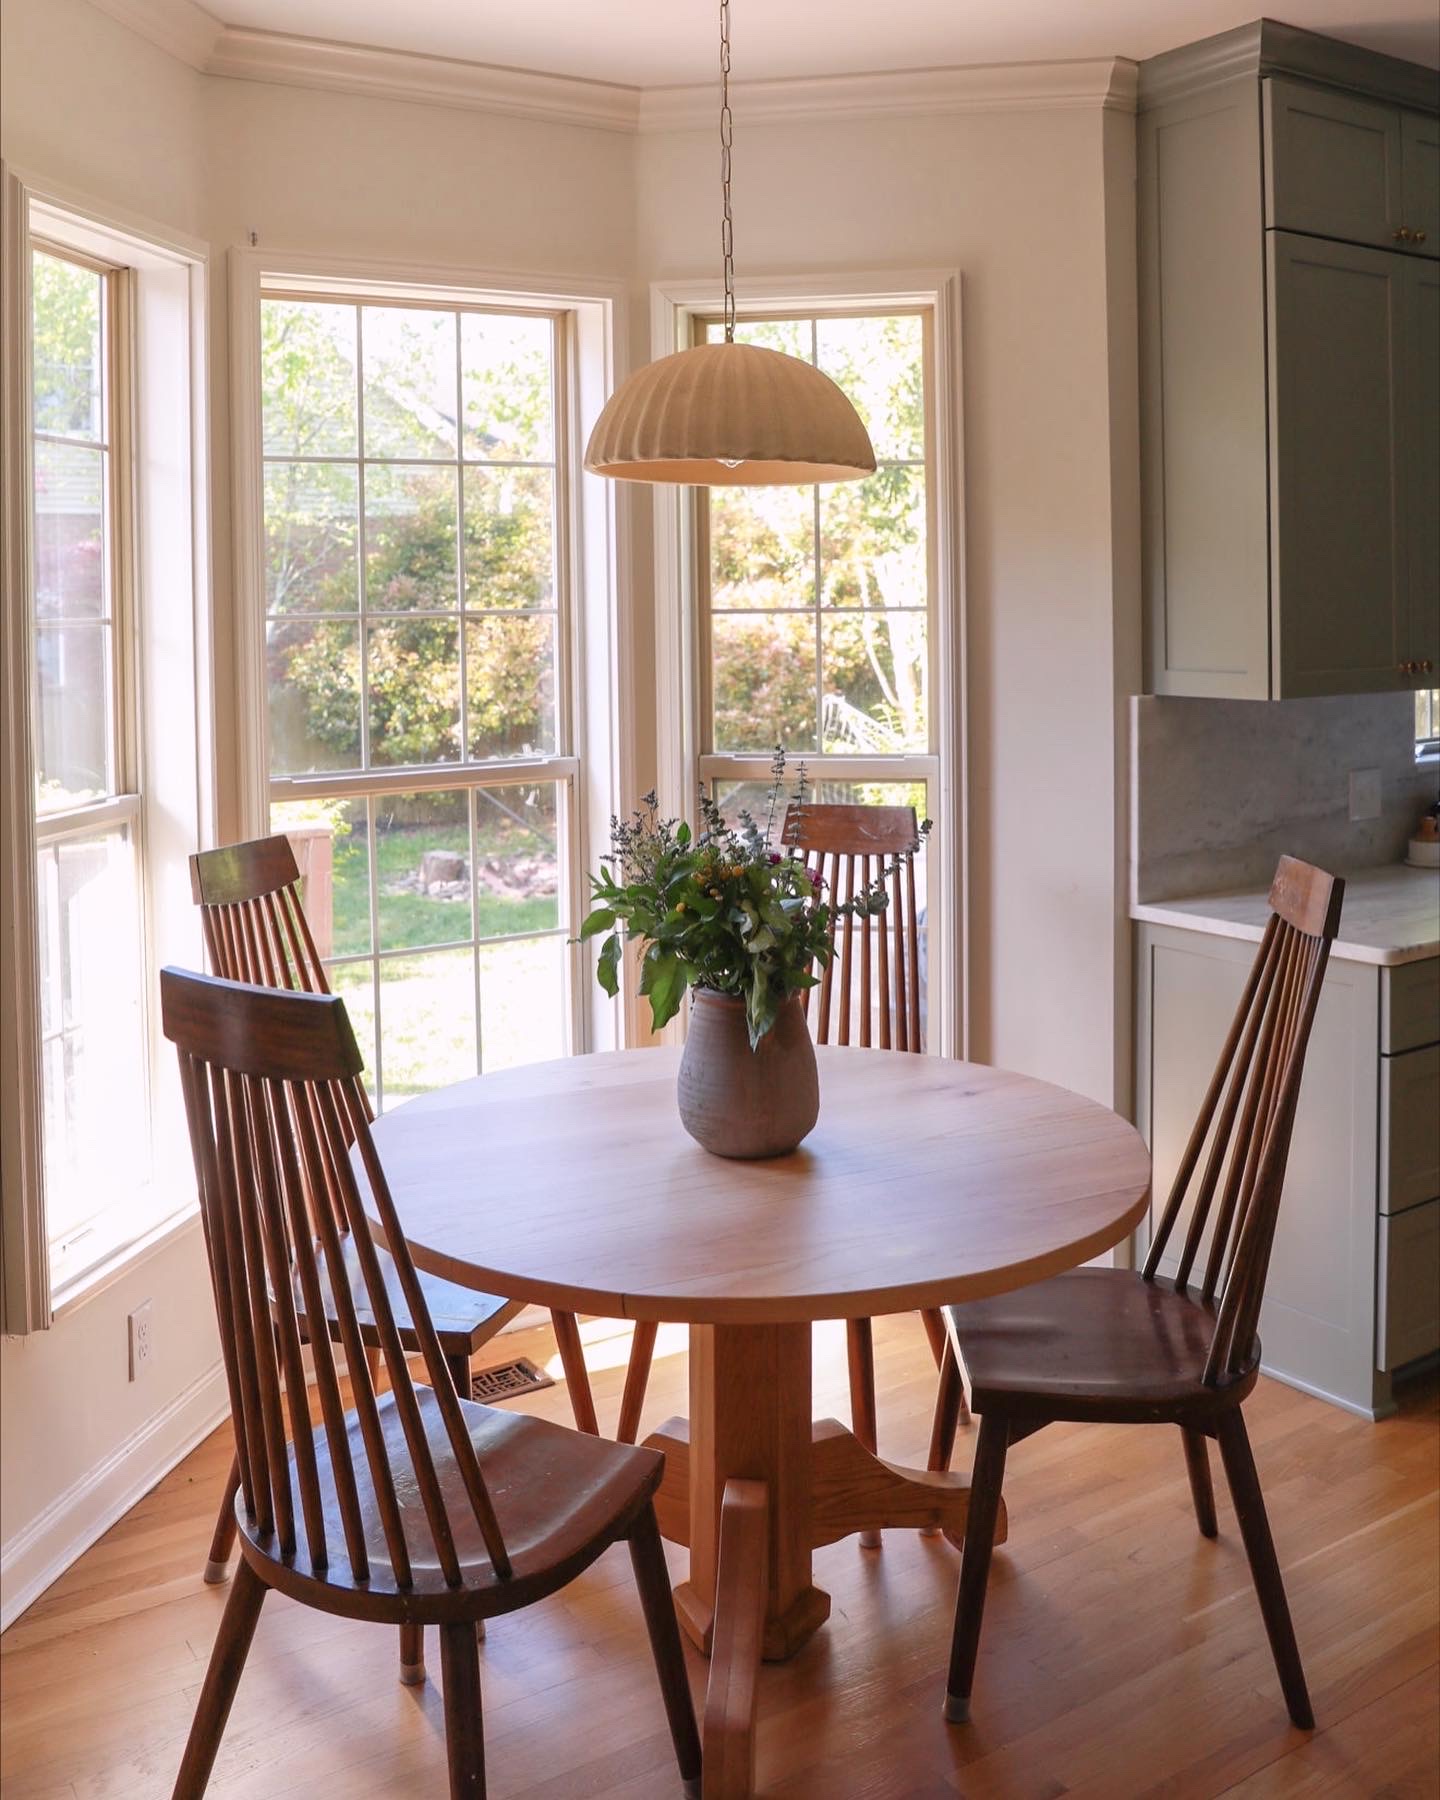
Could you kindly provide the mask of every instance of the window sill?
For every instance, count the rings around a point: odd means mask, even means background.
[[[52,1292],[51,1304],[52,1320],[57,1321],[96,1296],[146,1260],[198,1226],[199,1214],[198,1204],[192,1199],[182,1206],[137,1234],[133,1233],[116,1242],[82,1271],[62,1280]]]

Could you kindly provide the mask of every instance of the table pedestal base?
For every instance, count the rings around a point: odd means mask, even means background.
[[[830,1598],[811,1581],[811,1551],[848,1535],[890,1528],[936,1529],[961,1542],[970,1500],[967,1474],[911,1471],[874,1456],[837,1420],[811,1421],[810,1326],[776,1326],[693,1326],[690,1347],[691,1419],[671,1418],[645,1441],[666,1454],[666,1473],[655,1503],[662,1533],[690,1549],[690,1576],[675,1592],[681,1625],[696,1646],[709,1655],[713,1639],[721,1505],[726,1483],[738,1477],[765,1482],[769,1508],[763,1653],[766,1660],[786,1660],[802,1647],[830,1614]],[[995,1542],[1005,1540],[1006,1522],[1002,1503]]]

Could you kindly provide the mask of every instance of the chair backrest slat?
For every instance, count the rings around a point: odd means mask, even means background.
[[[343,1239],[349,1227],[338,1209],[316,1208],[315,1223],[331,1274],[330,1300],[350,1376],[352,1398],[366,1455],[371,1467],[377,1506],[392,1567],[403,1586],[409,1581],[409,1556],[403,1533],[398,1500],[385,1451],[383,1431],[358,1318],[348,1281],[338,1278],[345,1261]],[[322,1103],[323,1087],[307,1086],[308,1139],[306,1153],[311,1169],[323,1168],[328,1193],[332,1198],[338,1194],[338,1179],[332,1166],[332,1139],[335,1135]]]
[[[445,1582],[456,1587],[464,1579],[452,1523],[366,1207],[383,1234],[425,1366],[431,1402],[438,1408],[454,1462],[497,1576],[511,1574],[503,1536],[373,1142],[355,1042],[341,1002],[333,996],[248,985],[168,969],[162,972],[163,1028],[178,1047],[231,1396],[247,1514],[260,1534],[273,1533],[282,1558],[297,1555],[300,1523],[310,1564],[323,1569],[336,1548],[326,1543],[326,1514],[338,1510],[352,1573],[360,1580],[383,1553],[400,1587],[411,1585],[421,1529]],[[309,1319],[332,1313],[349,1372],[353,1412],[384,1544],[367,1543],[349,1418],[342,1409],[338,1373],[327,1331],[311,1331],[320,1420],[311,1421],[295,1295],[297,1286]],[[364,1300],[388,1370],[390,1391],[382,1403],[371,1384],[351,1281],[344,1272],[347,1248],[358,1264]],[[403,1485],[421,1504],[407,1519],[399,1499],[394,1421],[403,1437]],[[336,1207],[310,1208],[307,1196],[324,1185]],[[323,1292],[316,1240],[332,1276]]]
[[[888,905],[879,915],[832,920],[832,957],[820,974],[815,1031],[817,1042],[850,1044],[857,1025],[859,1047],[922,1051],[920,949],[915,859],[920,839],[915,810],[907,807],[797,802],[788,808],[782,828],[782,843],[801,852],[806,866],[822,875],[826,895],[835,905],[847,902],[879,880],[886,883]],[[859,995],[856,1009],[852,990],[853,940],[859,932]]]
[[[873,921],[868,914],[860,920],[862,936],[860,1009],[860,1047],[870,1047],[872,1040],[872,929]],[[869,882],[870,860],[868,856],[852,859],[852,866],[856,867],[859,887],[863,889]]]
[[[182,1052],[180,1058],[181,1082],[201,1199],[201,1214],[211,1270],[237,1453],[247,1513],[252,1520],[269,1519],[268,1478],[265,1473],[260,1436],[258,1385],[252,1361],[228,1353],[231,1346],[237,1343],[248,1308],[242,1270],[238,1266],[233,1215],[222,1189],[218,1151],[218,1132],[214,1129],[208,1073],[205,1066]]]
[[[356,1580],[368,1578],[368,1560],[354,1467],[344,1420],[345,1411],[331,1333],[325,1330],[310,1333],[311,1354],[347,1554]],[[282,1184],[287,1203],[289,1231],[296,1248],[296,1272],[308,1320],[327,1318],[327,1299],[315,1255],[304,1252],[313,1228],[307,1198],[309,1177],[301,1173],[300,1158],[313,1149],[314,1114],[308,1089],[275,1086],[271,1106],[283,1104],[305,1109],[312,1122],[311,1134],[301,1130],[288,1135],[281,1145]],[[366,1360],[361,1352],[355,1360],[362,1366]]]
[[[905,926],[911,948],[908,985],[909,1039],[911,1048],[918,1052],[922,1049],[920,1020],[921,1012],[919,949],[920,941],[917,908],[915,855],[911,854],[904,859],[907,901],[905,919]]]
[[[302,1508],[310,1560],[317,1569],[328,1565],[328,1551],[317,1471],[314,1433],[309,1412],[307,1383],[299,1322],[295,1308],[291,1237],[281,1196],[282,1146],[288,1141],[290,1121],[283,1095],[277,1108],[268,1085],[255,1076],[242,1078],[249,1120],[250,1151],[257,1177],[257,1197],[275,1343],[284,1379],[290,1440],[299,1472]],[[308,1228],[295,1246],[294,1259],[313,1260],[313,1249]]]
[[[841,952],[840,1003],[838,1041],[842,1045],[849,1045],[851,1034],[853,941],[854,915],[847,912],[840,923]],[[846,903],[854,898],[855,886],[855,858],[849,857],[844,860],[845,883],[843,899]]]
[[[1331,945],[1338,931],[1344,881],[1290,858],[1282,858],[1270,894],[1271,914],[1215,1070],[1181,1159],[1141,1273],[1154,1280],[1186,1203],[1191,1211],[1174,1278],[1179,1290],[1187,1290],[1208,1231],[1209,1240],[1199,1298],[1217,1310],[1205,1380],[1216,1384],[1250,1366],[1305,1058]],[[1210,1148],[1197,1186],[1190,1188],[1208,1141]]]
[[[901,869],[898,861],[891,864],[890,875],[890,903],[888,917],[894,921],[895,983],[895,1047],[903,1052],[910,1048],[908,1021],[905,932],[901,892]]]
[[[249,1323],[258,1380],[269,1489],[276,1530],[284,1554],[292,1555],[296,1546],[294,1502],[286,1452],[287,1436],[281,1396],[282,1382],[277,1334],[272,1323],[269,1287],[275,1276],[267,1270],[259,1201],[260,1178],[256,1160],[256,1132],[252,1124],[243,1078],[237,1071],[225,1070],[220,1077],[224,1093],[224,1135],[222,1153],[233,1159],[241,1252],[247,1274],[246,1287],[250,1316]],[[288,1267],[282,1273],[288,1286]]]

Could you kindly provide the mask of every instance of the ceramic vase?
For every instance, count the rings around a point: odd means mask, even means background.
[[[714,1155],[749,1160],[785,1155],[796,1148],[813,1129],[819,1114],[817,1059],[798,996],[783,1003],[772,1027],[751,1050],[742,999],[701,989],[693,992],[693,1008],[678,1077],[678,1110],[688,1134]]]

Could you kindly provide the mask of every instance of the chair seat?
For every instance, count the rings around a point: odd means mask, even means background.
[[[330,1590],[330,1609],[383,1618],[387,1598],[406,1619],[493,1616],[530,1603],[568,1582],[618,1538],[624,1536],[661,1481],[665,1459],[656,1451],[620,1444],[536,1418],[460,1400],[512,1566],[512,1574],[502,1581],[496,1575],[459,1474],[434,1389],[417,1384],[415,1391],[464,1580],[459,1590],[447,1586],[436,1554],[394,1394],[386,1391],[377,1404],[412,1566],[412,1583],[403,1591],[395,1581],[357,1413],[345,1415],[370,1568],[367,1582],[357,1584],[348,1559],[326,1434],[317,1431],[315,1441],[329,1562],[323,1571],[311,1567],[302,1517],[296,1517],[297,1555],[282,1560],[274,1535],[261,1536],[245,1515],[243,1493],[235,1501],[240,1530],[253,1558],[267,1563],[266,1582],[316,1604],[316,1583]],[[300,1492],[294,1449],[288,1457],[292,1492]],[[361,1607],[346,1604],[363,1595]]]
[[[524,1302],[479,1292],[417,1270],[419,1282],[445,1356],[470,1356],[522,1309]],[[362,1338],[368,1348],[382,1347],[353,1236],[347,1233],[342,1237],[343,1275],[351,1294]],[[420,1349],[393,1257],[377,1244],[377,1252],[389,1302],[405,1350],[412,1353]],[[325,1304],[327,1330],[332,1337],[337,1336],[337,1314],[333,1298],[331,1266],[322,1248],[317,1246],[316,1261]],[[308,1337],[313,1335],[298,1275],[295,1284],[295,1305],[300,1329]]]
[[[1259,1347],[1239,1379],[1218,1390],[1202,1382],[1216,1321],[1216,1309],[1164,1280],[1145,1281],[1133,1270],[1082,1268],[1018,1291],[943,1309],[970,1380],[972,1407],[983,1415],[987,1405],[1052,1419],[1165,1420],[1231,1404],[1252,1386]]]

